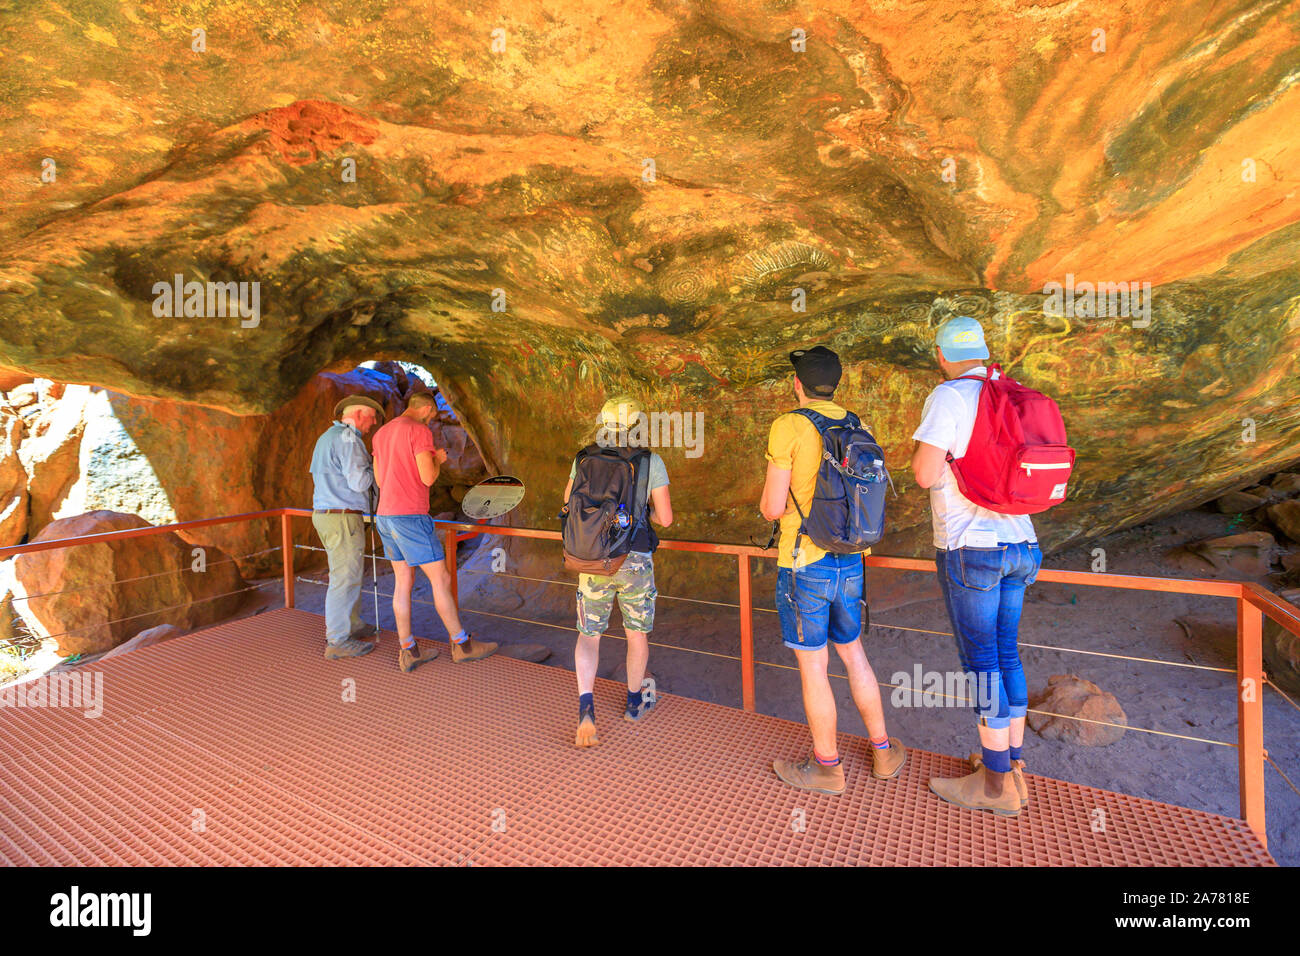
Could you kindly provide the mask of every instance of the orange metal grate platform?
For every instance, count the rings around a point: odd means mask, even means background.
[[[324,661],[322,618],[288,608],[262,614],[103,662],[105,712],[96,720],[68,708],[0,710],[0,862],[15,864],[504,864],[1273,865],[1272,859],[1246,824],[1226,817],[1030,775],[1031,807],[1013,820],[962,811],[942,803],[926,787],[928,777],[966,772],[959,759],[914,750],[899,781],[872,780],[865,740],[840,736],[850,788],[840,798],[798,792],[779,782],[769,769],[773,757],[801,755],[808,743],[805,727],[787,721],[666,694],[644,726],[621,721],[622,686],[597,682],[602,746],[585,752],[571,747],[574,713],[571,672],[502,658],[453,666],[446,652],[411,675],[398,672],[393,634],[366,658]]]

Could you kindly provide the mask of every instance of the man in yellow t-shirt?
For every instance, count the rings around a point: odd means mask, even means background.
[[[797,532],[812,503],[824,445],[817,427],[803,415],[788,413],[779,416],[771,427],[767,451],[768,470],[759,510],[768,521],[781,520],[776,600],[784,644],[794,651],[801,677],[804,707],[813,741],[813,752],[800,762],[776,760],[772,766],[782,781],[801,789],[830,794],[843,793],[846,781],[836,745],[837,721],[835,702],[827,673],[829,643],[834,645],[847,671],[852,696],[872,741],[874,777],[894,780],[901,772],[907,754],[900,742],[887,734],[879,687],[861,642],[864,587],[862,555],[828,553]],[[835,421],[848,413],[832,400],[843,371],[837,354],[821,345],[789,355],[795,372],[793,389],[799,405]],[[798,537],[799,553],[793,552]]]

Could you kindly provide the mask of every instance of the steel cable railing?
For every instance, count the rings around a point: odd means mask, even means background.
[[[1237,748],[1236,743],[1089,718],[1061,714],[1030,708],[1029,713],[1068,720],[1202,743]],[[461,613],[469,613],[522,623],[569,631],[576,631],[574,625],[563,625],[535,619],[519,617],[462,606],[457,607]],[[647,641],[649,646],[740,662],[741,658],[734,655],[654,641]],[[961,704],[970,705],[974,703],[970,698],[927,689],[924,694],[941,697]],[[755,659],[754,664],[782,670],[799,671],[796,666]],[[298,575],[297,581],[326,587],[329,582]],[[392,599],[392,593],[363,589],[362,593]],[[903,686],[877,680],[880,688],[899,689]],[[434,603],[411,596],[412,603],[435,607]],[[626,636],[607,631],[604,635],[619,640],[626,640]],[[847,676],[827,670],[829,676],[847,681]],[[1217,668],[1206,668],[1212,670],[1224,670]]]
[[[220,594],[201,597],[183,603],[111,620],[92,623],[69,629],[59,633],[40,637],[40,640],[50,640],[87,630],[104,627],[114,624],[150,616],[215,600],[265,588],[272,585],[280,585],[278,580],[269,580],[260,583]]]
[[[74,588],[31,595],[11,595],[11,600],[32,600],[108,587],[115,587],[120,585],[188,571],[192,573],[206,573],[206,569],[245,559],[279,551],[278,547],[206,563],[203,570],[196,570],[192,567],[170,569],[159,572]]]
[[[1262,619],[1265,614],[1295,634],[1300,635],[1300,612],[1257,585],[1206,579],[1161,578],[1110,573],[1042,569],[1038,581],[1090,586],[1231,598],[1237,606],[1237,742],[1241,816],[1266,845],[1265,813],[1262,687],[1267,685],[1262,656]],[[753,648],[752,557],[772,557],[756,546],[665,539],[660,545],[665,549],[734,556],[738,561],[739,593],[740,649],[742,707],[747,710],[755,710],[755,658]],[[561,535],[557,531],[435,520],[435,525],[442,531],[454,596],[458,590],[457,542],[479,534],[558,541]],[[935,574],[935,563],[930,560],[870,555],[863,558],[864,566]],[[284,509],[283,537],[289,550],[291,516],[310,516],[307,510]],[[1230,669],[1178,662],[1136,658],[1154,663],[1231,673]],[[1105,653],[1040,645],[1040,649],[1100,655]],[[789,667],[766,662],[764,666]],[[1205,743],[1224,745],[1206,738]],[[727,602],[711,602],[726,607]],[[948,637],[944,632],[928,632]]]
[[[1240,745],[1236,743],[1089,718],[1061,714],[1030,707],[1027,712],[1031,714],[1114,728],[1187,741],[1238,749]],[[1120,655],[1047,645],[1022,643],[1021,646],[1078,653],[1138,662],[1185,667],[1223,673],[1234,673],[1233,669]],[[508,615],[460,606],[461,612],[569,631],[576,630],[573,626]],[[738,656],[647,640],[648,646],[741,662]],[[568,582],[495,572],[473,571],[469,573],[500,575],[525,580],[576,587]],[[1270,754],[1265,753],[1265,759],[1299,797],[1300,791]],[[873,626],[952,637],[952,633],[927,630],[872,622]],[[925,693],[968,705],[973,703],[970,698],[927,689]],[[798,672],[798,667],[756,659],[752,663],[772,668]],[[723,603],[660,594],[656,597],[675,600],[735,607]],[[1295,708],[1296,703],[1271,681],[1265,680],[1269,686]],[[298,575],[297,581],[328,587],[328,582]],[[363,588],[362,594],[392,599],[393,594]],[[411,596],[411,602],[436,608],[436,604]],[[881,688],[898,689],[902,686],[883,681],[876,681]],[[626,641],[626,636],[607,631],[603,636]],[[828,670],[828,676],[843,680],[848,677]],[[322,550],[303,545],[296,546],[312,550]],[[777,612],[771,609],[762,608],[757,610]]]
[[[1235,668],[1216,667],[1186,662],[1177,662],[1053,645],[1045,645],[1026,642],[1019,642],[1021,647],[1087,655],[1136,662],[1156,664],[1221,673],[1235,674]],[[509,578],[576,589],[577,583],[557,579],[539,578],[505,572],[460,568],[458,573]],[[734,609],[742,608],[738,604],[685,597],[657,592],[657,598],[661,599]],[[952,633],[885,623],[872,620],[871,626],[903,631],[948,637],[955,637]],[[294,548],[325,553],[325,549],[299,544]],[[753,607],[753,611],[770,614],[778,614],[775,608]],[[364,552],[362,557],[388,560],[382,555],[373,555]]]
[[[32,595],[10,594],[10,601],[28,601],[104,588],[115,587],[133,582],[188,572],[197,574],[206,573],[206,569],[279,551],[279,548],[269,548],[247,554],[235,556],[205,564],[205,571],[197,571],[192,566],[173,569],[112,581]],[[94,627],[100,627],[133,619],[129,617],[94,624],[49,636],[37,634],[0,640],[0,646],[18,646],[59,637]],[[197,600],[208,600],[240,593],[247,589]],[[186,605],[174,605],[160,610],[172,610]],[[257,585],[258,589],[266,585]]]

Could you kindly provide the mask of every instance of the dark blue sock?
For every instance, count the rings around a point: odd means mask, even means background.
[[[583,713],[590,711],[594,715],[594,693],[580,694],[579,703],[579,716],[581,717]]]
[[[640,707],[642,700],[642,696],[641,691],[629,691],[627,693],[627,708],[634,711]]]
[[[1021,746],[1010,746],[1009,751],[1009,759],[1013,761],[1022,760],[1023,743]]]
[[[995,751],[982,746],[982,758],[984,767],[993,772],[1007,773],[1011,770],[1010,755],[1008,750]]]

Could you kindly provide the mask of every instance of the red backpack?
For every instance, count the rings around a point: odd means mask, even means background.
[[[961,376],[982,383],[976,417],[965,456],[960,459],[946,456],[963,496],[977,505],[1002,514],[1034,514],[1065,501],[1067,485],[1075,459],[1075,450],[1066,443],[1065,425],[1056,401],[1003,375],[999,364],[990,365],[987,379],[979,376]]]

